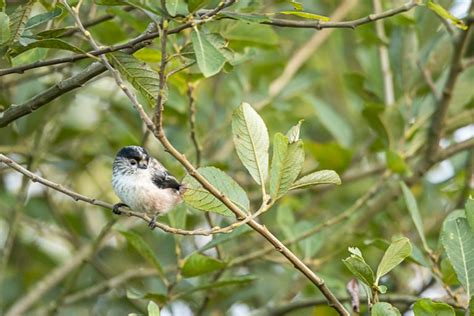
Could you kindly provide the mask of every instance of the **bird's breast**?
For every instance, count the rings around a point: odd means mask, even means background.
[[[114,190],[123,202],[131,207],[135,211],[144,212],[152,214],[159,213],[166,213],[181,201],[181,196],[175,189],[161,189],[154,185],[152,181],[142,176],[131,175],[129,176],[113,177],[112,182]]]

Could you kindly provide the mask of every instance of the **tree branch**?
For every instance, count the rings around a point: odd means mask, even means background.
[[[398,186],[392,187],[395,189],[388,189],[381,197],[375,198],[378,192],[382,189],[383,185],[390,174],[389,172],[386,172],[376,184],[375,184],[349,208],[343,212],[325,222],[310,229],[291,239],[283,241],[286,244],[291,245],[307,238],[317,233],[323,229],[340,223],[354,214],[361,208],[364,206],[369,205],[369,209],[373,212],[380,209],[382,206],[386,206],[387,202],[397,197],[398,193]],[[440,154],[439,154],[434,162],[432,162],[430,167],[437,163],[455,155],[463,151],[474,149],[474,137],[467,140],[453,145],[443,150]],[[242,264],[245,262],[260,258],[274,250],[270,247],[265,247],[231,261],[229,265],[233,266]],[[410,178],[406,179],[407,184],[411,185],[417,181],[429,168],[428,168],[423,172],[419,172]]]
[[[427,144],[428,143],[425,155],[425,163],[428,163],[434,159],[439,149],[439,142],[442,138],[444,127],[444,123],[448,108],[450,104],[454,88],[458,78],[463,69],[462,64],[462,58],[465,52],[469,37],[472,28],[470,24],[467,31],[462,31],[457,38],[453,48],[450,71],[449,69],[448,77],[442,91],[441,98],[436,103],[436,107],[428,134]],[[474,2],[470,7],[469,12],[473,10],[474,6]]]
[[[110,65],[105,57],[101,56],[101,60],[104,64],[112,73],[118,85],[126,94],[139,114],[145,124],[170,154],[178,160],[186,169],[206,190],[217,198],[233,212],[238,219],[244,218],[248,225],[258,232],[274,246],[276,250],[280,252],[299,270],[315,285],[319,288],[322,293],[327,299],[330,305],[336,309],[340,315],[350,316],[349,313],[325,284],[323,280],[319,277],[265,227],[257,222],[245,213],[226,196],[223,194],[203,177],[187,159],[183,154],[182,154],[170,143],[165,134],[161,122],[161,115],[155,120],[158,125],[156,127],[145,112],[135,96],[124,84],[117,71]],[[68,6],[66,0],[62,1],[74,17],[79,27],[81,27],[80,20],[76,13]],[[163,108],[161,104],[161,98],[155,110],[156,112],[161,112]],[[83,30],[84,35],[89,38],[94,47],[94,42],[89,33]],[[271,203],[263,203],[261,209],[264,210],[266,205],[271,205]],[[166,79],[165,75],[160,73],[160,78]],[[214,15],[218,13],[218,10],[213,10]],[[207,20],[213,16],[206,16]],[[161,90],[158,97],[158,99],[161,94]],[[166,48],[162,47],[162,50]]]
[[[274,308],[269,310],[268,315],[271,316],[281,316],[297,310],[325,304],[325,301],[322,299],[306,299],[308,300],[303,300],[287,303],[283,306]],[[381,295],[379,300],[395,304],[403,304],[410,305],[420,299],[420,297],[415,295],[411,295],[394,293],[393,294]],[[443,302],[451,305],[455,307],[459,307],[453,302],[442,297],[441,299],[435,299],[435,301]],[[341,301],[346,302],[350,302],[352,297],[346,296],[341,298]],[[366,297],[361,297],[360,299],[365,301]]]
[[[91,198],[68,189],[61,185],[50,180],[46,179],[31,172],[3,154],[0,154],[0,161],[29,178],[33,182],[38,182],[54,190],[62,193],[72,198],[76,201],[81,201],[112,210],[114,205],[94,198]],[[156,227],[166,232],[181,235],[199,235],[208,236],[213,234],[228,233],[254,219],[269,209],[272,205],[266,205],[250,216],[246,216],[241,220],[224,227],[215,226],[209,229],[187,230],[175,228],[159,222],[156,222]],[[119,209],[124,215],[129,216],[137,217],[149,223],[152,221],[152,218],[145,213],[135,212],[125,207],[120,207]]]
[[[194,86],[192,84],[188,83],[187,96],[188,94],[189,104],[189,119],[188,119],[190,127],[190,138],[193,144],[195,150],[196,160],[196,166],[199,168],[201,161],[201,148],[197,138],[196,131],[196,101],[193,94],[194,90]]]
[[[309,22],[290,20],[271,18],[270,21],[260,23],[279,27],[310,28],[320,30],[330,28],[355,28],[361,25],[369,23],[381,19],[387,18],[410,10],[419,4],[415,0],[398,8],[388,10],[379,14],[373,14],[356,20],[341,22]],[[87,52],[86,54],[79,54],[68,57],[52,59],[47,61],[37,62],[31,64],[0,70],[0,76],[15,73],[20,73],[32,69],[46,66],[75,61],[115,51],[133,47],[141,42],[138,40],[132,40],[126,43],[107,47]],[[186,23],[169,31],[168,34],[174,34],[198,24],[201,24],[210,21],[215,15],[212,10],[204,10],[205,14],[201,15],[201,20]],[[142,41],[147,41],[161,36],[159,32],[151,32]],[[236,1],[225,1],[224,5],[220,6],[221,10],[233,4]],[[232,18],[220,15],[219,19],[232,19]]]

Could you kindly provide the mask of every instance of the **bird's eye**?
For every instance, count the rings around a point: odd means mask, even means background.
[[[130,162],[131,165],[136,165],[137,163],[138,162],[134,159],[131,159]]]

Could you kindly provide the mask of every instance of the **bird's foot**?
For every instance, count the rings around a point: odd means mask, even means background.
[[[155,230],[154,229],[156,226],[156,220],[158,216],[157,214],[153,216],[148,225],[151,230]]]
[[[114,205],[112,210],[114,214],[120,215],[122,214],[122,210],[121,212],[120,209],[122,207],[129,207],[128,205],[120,202],[121,203],[118,203]]]

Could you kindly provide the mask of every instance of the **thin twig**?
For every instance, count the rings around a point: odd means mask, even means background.
[[[161,59],[159,71],[158,76],[159,74],[159,90],[156,103],[155,109],[155,113],[153,118],[157,128],[157,130],[160,130],[162,123],[162,115],[164,108],[165,96],[166,76],[165,72],[167,63],[167,48],[168,26],[168,19],[163,18],[161,25],[162,34],[161,37]]]
[[[394,88],[393,81],[393,77],[390,65],[388,50],[386,46],[387,38],[386,34],[383,20],[376,20],[375,23],[376,32],[377,36],[381,42],[378,46],[381,67],[382,71],[382,75],[384,86],[384,98],[386,106],[390,106],[394,104],[395,100]],[[382,13],[382,8],[380,0],[372,0],[374,8],[375,13],[379,15],[381,11]]]
[[[462,64],[462,58],[464,55],[472,28],[470,24],[468,30],[467,30],[460,33],[454,44],[450,68],[449,70],[448,77],[442,91],[441,97],[436,104],[436,109],[431,124],[428,135],[427,142],[428,143],[425,155],[424,164],[428,163],[434,159],[439,149],[439,143],[443,134],[445,119],[452,98],[453,90],[459,76],[463,69]],[[468,12],[472,12],[474,9],[474,1],[469,8]]]
[[[4,127],[16,120],[31,113],[52,101],[62,95],[72,90],[82,87],[87,82],[105,71],[106,67],[99,63],[93,63],[84,70],[79,73],[61,81],[44,91],[36,95],[24,103],[19,105],[10,106],[6,111],[0,113],[0,128]],[[140,42],[132,48],[125,51],[125,52],[130,54],[149,44],[149,41],[137,41]],[[149,33],[153,31],[153,24],[150,24],[146,31],[135,39],[136,40],[146,38]]]
[[[372,199],[382,186],[383,183],[387,180],[391,173],[387,172],[380,178],[380,180],[375,184],[362,196],[349,208],[343,212],[320,224],[306,231],[291,239],[285,240],[284,243],[289,245],[294,244],[307,238],[319,232],[325,228],[330,227],[339,223],[350,217],[355,212],[360,209],[363,205],[367,204],[370,199]],[[255,251],[248,254],[235,259],[231,261],[229,265],[233,266],[236,265],[240,265],[245,262],[260,258],[272,251],[272,247],[265,247]]]
[[[381,19],[387,18],[410,10],[418,5],[417,1],[412,1],[400,7],[388,10],[379,14],[372,14],[362,18],[350,21],[340,22],[309,22],[290,20],[271,18],[269,21],[261,22],[263,24],[279,27],[306,28],[311,28],[319,30],[333,28],[349,28],[353,29],[359,26]],[[90,57],[87,54],[95,56],[115,51],[133,47],[143,41],[148,41],[160,36],[160,32],[152,32],[141,40],[132,40],[123,44],[110,46],[99,50],[90,51],[86,54],[79,54],[64,58],[59,58],[41,62],[36,62],[31,64],[0,70],[0,76],[15,73],[22,73],[28,70],[40,67],[57,64],[76,61],[82,59]],[[216,16],[210,14],[215,10],[209,11],[205,10],[201,20],[186,23],[169,31],[168,34],[173,34],[178,33],[185,29],[190,28],[198,24],[206,23]],[[227,1],[225,6],[220,8],[225,8],[236,1]],[[231,17],[225,16],[220,16],[221,19],[232,19]]]
[[[20,165],[13,160],[2,154],[0,154],[0,161],[31,179],[32,182],[37,182],[73,198],[76,201],[82,201],[94,205],[110,209],[114,209],[112,204],[83,195],[66,188],[63,186],[50,180],[44,178],[33,173]],[[199,235],[208,236],[213,234],[228,233],[245,224],[254,219],[269,209],[272,205],[265,205],[255,213],[250,216],[244,216],[242,220],[223,227],[216,226],[209,229],[186,230],[182,229],[174,228],[160,222],[156,222],[156,227],[166,232],[181,235]],[[152,218],[145,213],[135,212],[122,206],[119,210],[125,215],[137,217],[149,223],[152,221]]]
[[[196,101],[193,94],[194,90],[193,84],[189,83],[188,82],[187,96],[188,94],[189,104],[189,114],[190,134],[190,138],[193,144],[195,150],[196,158],[196,166],[199,168],[201,161],[201,148],[199,143],[197,139],[196,130]]]
[[[316,286],[317,286],[333,308],[341,315],[349,316],[349,313],[338,299],[329,289],[325,284],[323,280],[319,277],[279,240],[263,225],[260,224],[244,212],[226,196],[223,194],[203,177],[189,161],[170,143],[165,134],[163,129],[161,112],[163,108],[161,103],[163,99],[161,98],[157,105],[154,118],[157,125],[156,127],[145,112],[135,96],[126,86],[117,71],[110,65],[105,57],[101,55],[101,59],[104,65],[110,70],[119,86],[126,94],[132,103],[134,107],[139,113],[144,123],[172,156],[176,158],[186,169],[206,190],[217,198],[240,219],[245,218],[241,222],[247,221],[247,224],[264,237]],[[77,13],[72,10],[65,0],[61,1],[74,17],[78,26],[80,27],[83,33],[89,40],[95,49],[98,47],[88,31],[81,27],[81,23]],[[271,206],[272,202],[263,203],[260,211],[264,211],[267,206]],[[160,73],[160,78],[165,79],[164,73]],[[162,27],[166,28],[166,23],[163,23]],[[160,86],[164,86],[164,82],[160,82]],[[161,97],[161,90],[157,98]],[[206,20],[213,17],[207,16]],[[214,10],[216,15],[219,11]]]
[[[281,316],[297,310],[324,304],[326,302],[322,299],[306,299],[308,300],[303,300],[287,303],[279,307],[274,308],[269,310],[267,316]],[[420,297],[415,295],[411,295],[394,293],[393,294],[381,295],[380,298],[381,301],[388,302],[392,304],[401,304],[410,305],[420,299]],[[435,299],[435,301],[446,303],[455,307],[460,307],[455,303],[450,300],[445,298]],[[346,302],[350,302],[351,297],[345,296],[341,297],[341,301]],[[361,297],[361,300],[366,300],[366,297]]]

